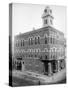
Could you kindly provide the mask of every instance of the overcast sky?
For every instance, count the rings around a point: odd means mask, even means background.
[[[13,38],[15,34],[16,36],[17,34],[27,32],[33,30],[33,26],[35,29],[41,28],[43,25],[42,18],[41,17],[46,6],[48,6],[48,5],[40,5],[36,4],[38,5],[34,4],[13,4],[13,8],[12,19],[12,23],[13,27],[12,25]],[[51,7],[53,15],[54,16],[53,27],[59,30],[60,31],[64,32],[65,34],[66,30],[65,32],[66,28],[66,7],[62,6],[54,6],[50,5],[52,6],[49,5],[50,9]]]

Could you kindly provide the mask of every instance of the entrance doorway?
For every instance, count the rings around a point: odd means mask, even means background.
[[[47,75],[48,75],[48,61],[45,61],[44,64],[44,74]]]
[[[52,72],[55,73],[57,72],[57,62],[58,61],[54,60],[52,62]]]

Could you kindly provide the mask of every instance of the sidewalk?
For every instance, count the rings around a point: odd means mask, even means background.
[[[42,75],[34,72],[28,71],[20,71],[16,70],[12,72],[13,74],[13,76],[20,78],[24,78],[30,81],[31,80],[36,81],[37,80],[44,84],[45,82],[45,84],[49,83],[47,84],[52,83],[56,83],[62,80],[66,77],[66,70],[64,69],[60,71],[61,72],[56,73],[52,76]]]

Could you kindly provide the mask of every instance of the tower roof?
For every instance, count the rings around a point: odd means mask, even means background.
[[[43,18],[48,15],[50,15],[53,19],[52,11],[49,6],[46,6],[42,15],[42,19]]]
[[[45,11],[46,10],[50,10],[50,7],[48,6],[46,6],[44,10]]]

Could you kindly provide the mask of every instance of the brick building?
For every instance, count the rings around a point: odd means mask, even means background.
[[[14,39],[14,59],[15,57],[13,64],[14,62],[15,68],[15,69],[23,71],[24,70],[26,70],[39,73],[47,75],[53,75],[53,74],[58,72],[59,71],[63,70],[65,67],[65,40],[64,35],[63,33],[59,31],[54,28],[53,28],[52,24],[53,26],[53,20],[54,18],[52,14],[52,10],[48,7],[46,7],[42,16],[43,23],[43,27],[36,30],[31,31],[23,34],[16,35]]]

